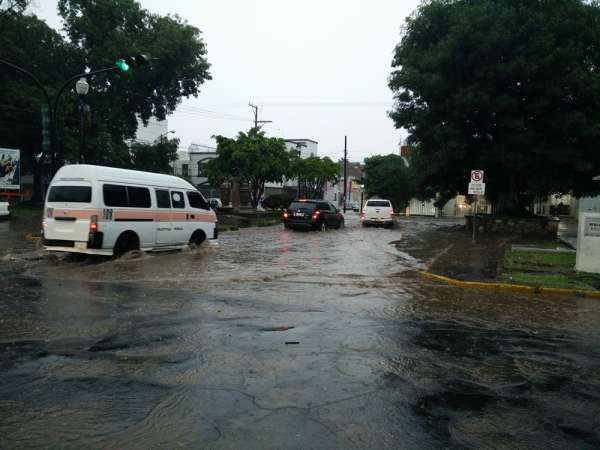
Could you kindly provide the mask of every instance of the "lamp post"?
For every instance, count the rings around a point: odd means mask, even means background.
[[[85,162],[85,143],[84,116],[86,112],[84,98],[89,91],[89,84],[85,77],[81,77],[75,84],[76,93],[78,94],[79,98],[80,127],[80,141],[79,158],[79,162],[81,163]]]
[[[362,217],[363,207],[363,202],[364,186],[365,188],[364,184],[361,184],[360,189],[361,187],[361,192],[360,209],[360,214]]]

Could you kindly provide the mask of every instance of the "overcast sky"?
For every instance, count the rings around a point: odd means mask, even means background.
[[[358,161],[369,155],[397,152],[399,142],[406,136],[402,130],[396,130],[386,113],[392,107],[392,94],[387,85],[393,50],[400,38],[400,30],[405,18],[416,9],[419,0],[199,0],[141,0],[142,6],[155,14],[177,14],[201,30],[207,47],[213,80],[206,82],[197,98],[184,99],[176,112],[168,118],[170,127],[181,140],[181,147],[187,148],[190,142],[214,145],[211,136],[217,134],[233,136],[239,131],[250,129],[251,111],[247,102],[252,101],[261,107],[259,118],[274,122],[263,126],[268,135],[286,138],[307,138],[318,141],[320,156],[343,157],[344,134],[348,136],[349,160]],[[38,0],[32,11],[58,30],[61,26],[54,0]]]

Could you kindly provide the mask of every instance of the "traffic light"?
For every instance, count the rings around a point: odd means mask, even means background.
[[[115,64],[118,69],[120,69],[121,72],[125,73],[129,71],[130,67],[124,59],[118,59]]]
[[[123,73],[129,72],[131,68],[146,66],[150,64],[150,59],[147,55],[139,54],[135,56],[130,56],[117,60],[115,64],[118,69]]]

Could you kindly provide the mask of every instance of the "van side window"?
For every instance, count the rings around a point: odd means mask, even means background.
[[[172,207],[175,208],[185,208],[185,201],[183,196],[183,192],[177,191],[171,191],[171,195]]]
[[[208,204],[199,192],[188,191],[187,194],[189,203],[191,207],[195,208],[208,210],[209,209],[209,205]]]
[[[151,208],[151,203],[149,189],[147,188],[127,186],[129,205],[130,207],[143,208]]]
[[[128,207],[127,191],[125,186],[118,185],[104,184],[103,189],[104,205],[112,207]]]
[[[169,191],[165,190],[155,190],[157,202],[157,207],[160,208],[171,208]]]

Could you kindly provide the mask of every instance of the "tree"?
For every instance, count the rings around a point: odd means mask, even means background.
[[[82,51],[86,65],[94,69],[113,66],[117,58],[129,55],[148,54],[152,61],[152,67],[135,70],[121,77],[114,74],[95,77],[91,85],[90,93],[85,98],[95,116],[92,122],[96,126],[90,131],[96,136],[106,138],[96,143],[97,147],[91,145],[85,146],[97,155],[108,143],[106,139],[113,141],[109,148],[123,152],[122,141],[135,138],[139,116],[145,124],[152,115],[161,120],[174,111],[182,97],[197,96],[203,83],[211,78],[206,57],[206,47],[202,39],[200,30],[188,24],[177,16],[162,16],[151,13],[134,0],[59,0],[58,7],[69,41]],[[69,146],[66,150],[68,157],[73,158],[79,151],[78,147]],[[78,117],[77,107],[73,106],[65,109],[74,120]],[[118,161],[126,160],[126,154],[114,154],[114,159]]]
[[[291,171],[294,176],[298,179],[300,186],[300,194],[306,198],[322,198],[327,182],[336,182],[339,177],[339,173],[340,169],[338,164],[327,157],[321,158],[315,156],[311,156],[307,158],[301,158],[296,156],[293,160]]]
[[[255,209],[259,200],[264,195],[265,182],[282,182],[285,176],[289,175],[291,154],[282,139],[265,137],[265,133],[256,128],[252,128],[248,133],[240,132],[234,140],[223,136],[216,136],[217,146],[217,157],[207,162],[205,168],[209,183],[214,186],[218,186],[234,177],[238,177],[249,186],[252,204]]]
[[[199,30],[176,16],[162,16],[150,13],[133,0],[60,0],[58,4],[66,36],[61,35],[33,15],[22,13],[28,2],[24,0],[0,0],[0,46],[3,58],[35,74],[53,97],[64,81],[87,68],[94,69],[113,66],[117,58],[142,53],[152,56],[152,66],[122,76],[112,73],[95,76],[90,82],[90,92],[85,98],[91,109],[86,130],[86,144],[82,156],[80,147],[78,100],[73,86],[64,95],[57,113],[59,134],[67,161],[83,161],[120,167],[131,166],[131,156],[126,141],[135,138],[139,118],[146,122],[151,115],[161,119],[174,110],[182,97],[198,94],[203,83],[211,78],[206,57],[206,49]],[[1,67],[0,79],[0,146],[20,148],[23,152],[24,169],[34,172],[35,185],[39,187],[39,162],[36,158],[41,148],[40,106],[44,103],[42,95],[32,82],[17,73]]]
[[[34,74],[46,88],[51,96],[55,94],[66,77],[79,71],[81,64],[78,51],[57,32],[33,15],[25,15],[15,9],[9,14],[0,16],[0,47],[2,51],[2,58]],[[0,65],[0,146],[21,149],[22,173],[34,173],[34,201],[41,201],[41,166],[42,140],[41,107],[48,105],[40,89],[27,77],[3,65]],[[71,123],[70,118],[62,123],[77,129],[78,121]]]
[[[471,169],[483,169],[486,173],[486,194],[511,211],[521,211],[531,196],[571,192],[577,195],[597,193],[600,186],[590,180],[600,172],[600,153],[597,149],[600,133],[600,45],[600,8],[597,3],[580,0],[510,1],[484,0],[431,0],[423,3],[406,22],[402,38],[395,50],[389,84],[394,93],[396,104],[390,115],[396,126],[408,129],[410,143],[417,145],[423,162],[420,166],[419,187],[422,193],[426,188],[434,192],[465,192]]]
[[[132,169],[168,174],[172,172],[172,163],[177,160],[177,152],[179,143],[179,139],[173,139],[161,138],[159,141],[152,144],[137,143],[131,144]]]
[[[411,177],[408,167],[401,156],[393,154],[383,156],[379,155],[370,157],[365,159],[365,165],[363,173],[363,180],[366,192],[369,197],[376,196],[390,200],[396,209],[400,209],[405,207],[414,195],[414,189],[411,181]]]

